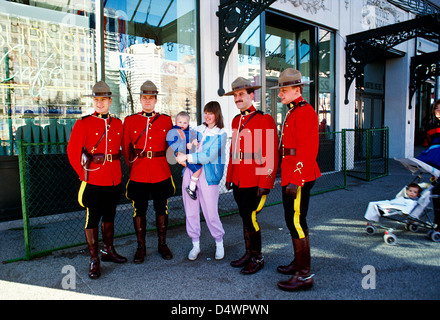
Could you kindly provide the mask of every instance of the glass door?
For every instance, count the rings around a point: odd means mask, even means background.
[[[313,27],[280,15],[268,12],[266,15],[265,38],[265,54],[266,68],[265,72],[266,80],[266,112],[270,113],[276,122],[279,130],[280,129],[287,110],[278,97],[278,91],[269,89],[277,85],[279,76],[282,71],[288,68],[293,68],[301,71],[303,78],[307,80],[313,78],[311,70],[312,60],[311,47],[311,35],[314,34]],[[311,102],[311,86],[304,86],[303,96],[307,101]]]

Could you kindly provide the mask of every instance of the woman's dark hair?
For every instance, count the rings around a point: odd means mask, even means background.
[[[217,127],[221,129],[224,128],[224,124],[223,117],[220,105],[217,101],[211,101],[206,104],[204,108],[204,112],[210,112],[214,114],[215,115],[216,125]],[[205,125],[207,124],[205,123],[204,123]]]

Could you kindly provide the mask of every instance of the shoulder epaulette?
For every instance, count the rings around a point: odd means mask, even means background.
[[[263,115],[266,114],[264,112],[260,110],[256,110],[255,112]],[[237,117],[241,116],[241,113],[237,114],[234,118],[235,119]]]
[[[134,116],[140,114],[138,113],[132,113],[134,114],[127,115],[126,118]]]
[[[86,115],[82,117],[81,116],[81,120],[83,120],[93,115],[91,114],[87,115]]]

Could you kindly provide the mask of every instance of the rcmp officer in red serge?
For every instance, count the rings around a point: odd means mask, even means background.
[[[299,71],[290,68],[283,71],[280,75],[278,85],[270,89],[279,89],[279,96],[283,104],[287,105],[289,109],[284,120],[280,143],[281,167],[281,179],[283,202],[286,223],[291,234],[294,251],[294,260],[288,265],[276,268],[280,273],[294,275],[290,280],[278,282],[278,286],[283,290],[292,291],[308,288],[313,285],[313,276],[310,272],[310,248],[308,230],[306,219],[309,204],[310,192],[317,178],[321,176],[320,170],[316,161],[319,145],[318,118],[314,108],[303,99],[302,94],[303,86],[311,81],[304,82]]]
[[[151,194],[156,215],[156,224],[158,235],[158,250],[164,259],[171,260],[173,256],[166,242],[166,235],[168,224],[168,215],[167,208],[168,198],[174,194],[175,189],[166,155],[167,144],[166,139],[167,132],[172,128],[172,121],[170,116],[156,112],[155,108],[158,92],[156,85],[148,80],[141,86],[140,99],[142,111],[133,115],[126,117],[124,121],[124,131],[122,148],[124,156],[130,168],[130,176],[127,186],[126,197],[133,202],[134,210],[133,222],[137,238],[138,246],[134,258],[134,263],[142,263],[146,255],[145,235],[146,231],[146,215],[148,207],[148,201]]]
[[[109,114],[109,108],[112,101],[110,89],[105,82],[99,81],[94,85],[92,94],[95,111],[92,115],[86,116],[81,119],[77,120],[72,130],[67,149],[68,156],[70,163],[82,181],[78,196],[78,200],[81,206],[87,208],[87,215],[85,229],[85,234],[91,258],[89,269],[89,277],[96,280],[100,275],[100,262],[98,252],[98,224],[102,217],[101,227],[103,242],[103,248],[101,252],[102,261],[110,261],[123,264],[127,259],[117,254],[113,246],[114,226],[116,207],[122,191],[121,184],[121,175],[120,152],[123,130],[122,121]]]
[[[261,252],[261,231],[256,218],[257,213],[262,210],[267,195],[273,187],[278,165],[278,136],[275,122],[271,116],[258,110],[253,106],[254,91],[262,86],[253,86],[249,80],[239,77],[232,84],[232,91],[224,95],[229,96],[234,95],[234,101],[241,113],[232,120],[232,138],[230,156],[226,180],[226,189],[233,189],[234,198],[237,203],[243,223],[245,246],[245,253],[240,259],[231,262],[231,266],[240,267],[243,274],[252,274],[264,268],[264,259]]]

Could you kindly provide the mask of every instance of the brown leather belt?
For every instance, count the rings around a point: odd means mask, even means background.
[[[121,154],[119,153],[117,154],[95,154],[91,155],[92,159],[92,162],[96,164],[101,164],[105,162],[105,161],[110,162],[111,162],[114,160],[120,160]]]
[[[136,157],[141,158],[146,158],[151,159],[157,157],[163,157],[166,155],[165,151],[145,151],[142,149],[134,149],[135,155]]]
[[[253,160],[252,159],[256,160],[261,159],[261,154],[259,153],[248,153],[240,152],[236,152],[232,154],[233,161],[234,160],[238,160],[238,159],[242,160],[249,159]]]
[[[296,156],[296,149],[294,148],[286,148],[282,147],[280,151],[281,156]]]

